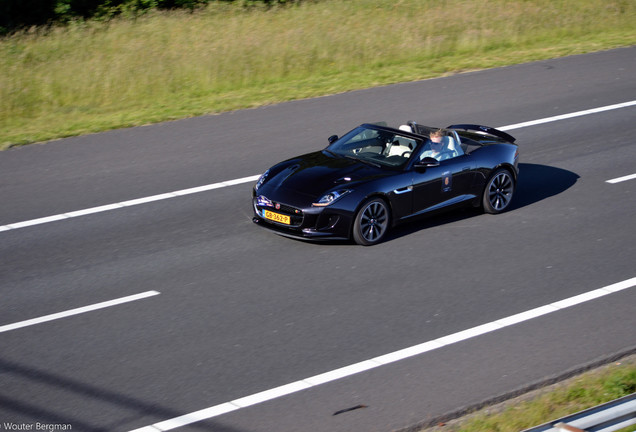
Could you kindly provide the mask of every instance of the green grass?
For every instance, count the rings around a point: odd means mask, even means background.
[[[636,392],[636,355],[583,374],[551,387],[538,391],[532,396],[527,395],[496,407],[487,408],[445,425],[422,430],[428,432],[516,432],[546,423],[583,410]],[[636,425],[621,430],[621,432],[636,431]]]
[[[322,0],[269,9],[214,2],[197,12],[155,12],[136,18],[72,23],[64,27],[31,30],[0,39],[0,148],[91,132],[238,109],[485,68],[633,45],[636,41],[636,2],[627,0]]]

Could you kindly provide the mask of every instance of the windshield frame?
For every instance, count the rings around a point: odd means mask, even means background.
[[[346,157],[384,169],[397,170],[407,169],[414,157],[422,147],[424,140],[422,136],[397,129],[370,124],[362,124],[331,143],[325,150],[340,157]]]

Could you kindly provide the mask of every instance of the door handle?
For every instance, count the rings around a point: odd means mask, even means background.
[[[408,187],[397,189],[393,191],[396,194],[402,194],[410,192],[413,190],[413,186],[408,186]]]

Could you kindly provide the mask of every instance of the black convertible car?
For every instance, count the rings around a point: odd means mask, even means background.
[[[465,124],[454,125],[441,129],[410,122],[396,129],[382,124],[363,124],[341,137],[331,136],[326,149],[290,159],[273,166],[262,175],[253,188],[254,222],[280,234],[303,239],[351,239],[362,245],[371,245],[380,242],[391,227],[419,216],[464,205],[482,206],[485,212],[493,214],[502,212],[509,206],[515,190],[518,172],[518,146],[514,144],[515,138],[504,132],[491,127]]]

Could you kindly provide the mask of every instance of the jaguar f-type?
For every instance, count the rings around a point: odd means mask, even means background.
[[[388,231],[396,225],[426,215],[463,206],[481,207],[486,213],[497,214],[509,208],[517,185],[519,149],[514,137],[498,129],[481,125],[459,124],[441,128],[425,126],[411,121],[396,128],[381,124],[362,124],[341,137],[334,135],[328,138],[328,146],[322,150],[295,157],[274,165],[262,174],[253,188],[252,197],[255,223],[283,235],[303,239],[352,239],[359,245],[373,245],[385,239]]]

